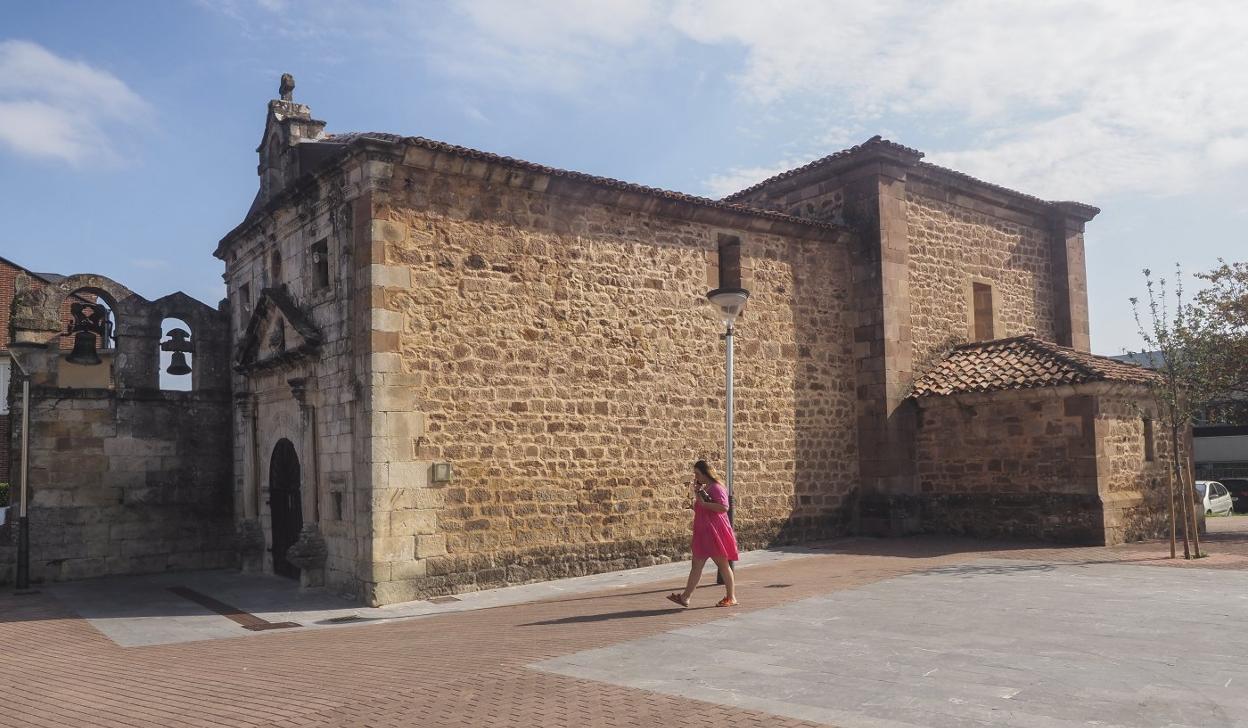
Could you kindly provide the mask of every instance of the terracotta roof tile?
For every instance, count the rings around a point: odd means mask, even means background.
[[[1018,337],[966,344],[953,349],[936,367],[915,380],[910,397],[918,397],[1024,389],[1105,381],[1147,384],[1156,380],[1157,374],[1139,366],[1076,350],[1041,340],[1032,334]]]

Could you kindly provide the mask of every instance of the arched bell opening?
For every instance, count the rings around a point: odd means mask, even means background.
[[[190,326],[183,320],[175,318],[166,318],[161,321],[161,341],[159,345],[160,365],[160,389],[167,391],[190,391],[193,387],[194,343]]]
[[[271,455],[269,473],[269,498],[272,544],[271,549],[274,574],[297,579],[300,575],[300,569],[286,559],[287,550],[298,541],[303,522],[300,481],[301,471],[298,455],[290,440],[283,438],[277,442]]]
[[[60,348],[66,352],[61,355],[61,365],[58,369],[58,386],[78,388],[112,388],[112,363],[116,350],[116,303],[103,291],[91,288],[80,288],[67,295],[61,305],[61,316],[65,327],[60,336]]]

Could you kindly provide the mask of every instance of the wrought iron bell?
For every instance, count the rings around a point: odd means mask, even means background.
[[[185,353],[178,351],[172,352],[171,362],[166,371],[171,375],[184,375],[191,373],[191,368],[187,362]]]
[[[98,354],[96,346],[96,336],[88,332],[79,332],[75,334],[73,349],[66,357],[66,361],[73,364],[91,366],[100,364],[102,360]]]
[[[188,340],[190,333],[180,328],[174,328],[168,331],[169,341],[162,343],[160,349],[172,352],[171,361],[166,371],[170,375],[178,376],[188,374],[192,371],[186,359],[186,353],[193,352],[194,346]]]
[[[107,310],[97,304],[83,303],[73,303],[71,307],[71,319],[67,334],[74,335],[74,346],[66,361],[73,364],[93,366],[102,363],[97,351],[97,337],[105,338],[109,335],[110,323],[107,318]]]

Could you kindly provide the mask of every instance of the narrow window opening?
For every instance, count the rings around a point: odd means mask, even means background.
[[[328,288],[330,284],[330,273],[327,240],[323,239],[311,246],[311,255],[313,270],[313,284],[316,289]]]
[[[1146,462],[1153,462],[1155,459],[1155,453],[1153,419],[1147,418],[1143,418],[1143,425],[1144,451],[1144,458]]]
[[[276,287],[282,285],[282,258],[279,250],[274,250],[271,255],[270,269],[271,279],[271,285]]]
[[[249,284],[245,283],[239,287],[238,296],[238,326],[241,331],[247,324],[250,316],[252,306],[251,299],[250,288]]]
[[[975,340],[981,341],[995,338],[993,310],[992,288],[989,284],[973,283],[973,302],[974,334]]]
[[[739,237],[725,234],[719,234],[718,242],[719,288],[738,288],[742,287],[741,264],[741,242]]]
[[[341,491],[335,491],[332,494],[333,519],[341,521],[343,518],[343,510],[342,506],[343,502],[343,495]]]

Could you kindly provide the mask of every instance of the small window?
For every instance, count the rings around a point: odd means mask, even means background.
[[[323,239],[313,245],[310,250],[312,263],[313,285],[316,290],[328,288],[330,284],[330,271],[327,240]]]
[[[251,297],[249,284],[245,283],[240,286],[239,293],[239,304],[240,310],[244,313],[249,313],[251,309]]]
[[[1153,420],[1149,418],[1143,418],[1143,425],[1144,449],[1144,458],[1146,462],[1153,462],[1155,458]]]
[[[718,252],[719,288],[738,288],[742,287],[741,264],[741,242],[739,237],[720,233],[718,237]]]
[[[995,338],[993,310],[992,288],[989,284],[973,283],[972,288],[974,327],[974,338],[978,341],[990,340]]]
[[[280,250],[274,250],[271,255],[270,269],[271,279],[271,285],[276,287],[282,285],[282,259]]]

